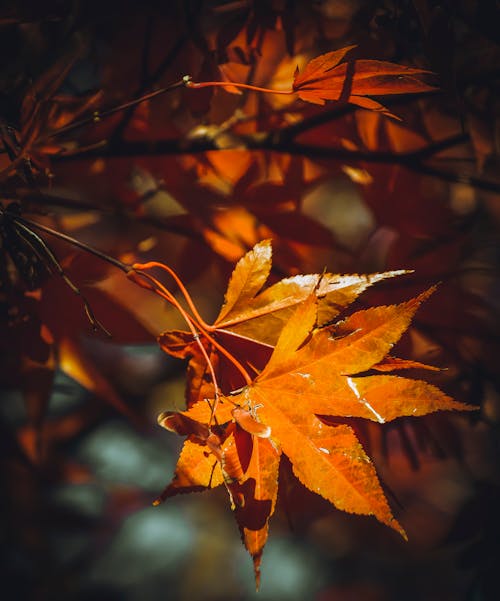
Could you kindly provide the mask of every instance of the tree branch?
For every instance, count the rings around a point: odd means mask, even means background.
[[[105,118],[122,111],[135,108],[137,105],[161,95],[186,85],[186,81],[184,78],[176,82],[165,87],[158,89],[127,102],[104,111],[96,111],[90,116],[77,121],[72,122],[67,125],[49,133],[42,138],[42,141],[59,135],[64,134],[92,123],[98,122]]]
[[[118,208],[113,205],[99,205],[88,201],[72,199],[65,197],[45,194],[27,189],[28,190],[18,190],[4,193],[5,198],[31,203],[45,207],[59,207],[73,210],[92,211],[97,212],[107,217],[122,218],[132,222],[146,225],[178,235],[204,242],[203,238],[195,228],[189,227],[189,223],[183,222],[183,215],[161,218],[153,216],[143,215],[139,215],[125,208]],[[41,214],[47,214],[47,211],[42,210]],[[23,210],[30,212],[26,209]]]
[[[432,176],[449,182],[464,183],[476,188],[492,192],[500,192],[500,182],[485,180],[476,176],[448,171],[430,165],[424,161],[443,150],[463,144],[469,140],[468,134],[460,134],[435,142],[415,151],[400,153],[385,151],[350,150],[348,149],[317,146],[282,140],[278,131],[265,134],[259,132],[252,135],[238,136],[235,147],[220,149],[215,138],[174,139],[149,142],[124,142],[117,148],[106,147],[74,152],[70,156],[60,155],[53,157],[58,162],[84,159],[105,158],[118,158],[147,156],[193,154],[210,151],[239,150],[268,151],[355,163],[360,162],[367,163],[400,165],[418,173]]]
[[[62,240],[87,252],[110,264],[128,274],[132,267],[124,263],[115,258],[108,255],[76,239],[42,224],[33,221],[17,215],[12,219],[26,226],[37,229],[54,237]]]

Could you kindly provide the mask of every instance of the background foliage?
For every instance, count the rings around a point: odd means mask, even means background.
[[[498,369],[498,149],[499,145],[497,3],[492,0],[279,1],[79,2],[5,2],[1,10],[0,124],[3,143],[0,166],[3,207],[19,201],[23,215],[127,262],[165,261],[179,272],[207,321],[215,317],[234,262],[261,239],[273,238],[274,258],[272,278],[311,272],[361,273],[414,268],[413,274],[378,284],[359,299],[358,308],[408,299],[438,281],[439,289],[422,307],[399,348],[400,355],[448,368],[425,377],[459,400],[481,406],[476,416],[433,415],[416,423],[402,419],[385,426],[356,424],[411,541],[405,543],[371,519],[341,514],[291,481],[281,480],[282,495],[265,555],[261,599],[395,599],[494,599],[499,594],[495,571],[499,556],[498,420],[500,415]],[[164,330],[182,326],[178,316],[155,296],[135,286],[111,266],[55,237],[43,237],[112,337],[93,332],[80,301],[59,276],[48,274],[32,252],[30,265],[13,263],[17,243],[3,231],[0,292],[1,329],[2,551],[3,586],[12,599],[254,599],[252,572],[220,490],[195,498],[177,498],[156,509],[148,506],[172,475],[179,441],[156,428],[157,413],[183,407],[185,366],[160,352],[154,337]],[[401,121],[343,103],[314,106],[291,96],[178,88],[106,116],[106,111],[174,83],[187,73],[197,81],[232,80],[280,89],[289,88],[295,71],[319,54],[356,44],[355,58],[393,61],[435,71],[440,92],[382,99]]]

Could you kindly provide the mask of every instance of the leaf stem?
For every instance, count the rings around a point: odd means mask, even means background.
[[[185,87],[197,89],[212,87],[232,87],[246,89],[259,92],[283,95],[291,95],[295,93],[292,89],[288,90],[279,90],[261,87],[243,83],[233,82],[214,81],[204,82],[194,82],[190,79],[186,79]]]
[[[216,348],[233,364],[243,377],[247,386],[252,383],[252,379],[248,373],[248,372],[238,360],[224,347],[214,338],[209,334],[205,331],[203,334],[212,345]]]
[[[194,316],[199,325],[205,330],[213,330],[212,326],[207,324],[200,315],[189,293],[181,280],[174,270],[167,265],[156,261],[152,261],[144,264],[133,264],[133,269],[141,271],[154,268],[158,268],[163,270],[170,274],[178,286]]]
[[[200,334],[196,328],[196,324],[203,331],[202,329],[185,310],[172,293],[155,278],[142,270],[140,264],[135,264],[127,275],[132,281],[142,287],[153,291],[171,304],[179,311],[193,335],[193,337],[199,348],[207,364],[214,386],[214,404],[211,408],[211,417],[209,427],[213,418],[219,397],[219,390],[220,390],[214,368],[210,358],[200,338]],[[145,278],[149,283],[142,281],[138,276]]]
[[[198,327],[200,331],[210,343],[230,361],[243,377],[248,386],[252,381],[247,371],[237,359],[208,332],[215,332],[216,328],[207,324],[201,317],[189,293],[176,273],[169,266],[156,262],[150,262],[145,264],[135,264],[131,266],[133,270],[141,273],[156,284],[159,289],[166,295],[168,294],[169,298],[164,297],[178,308],[186,321]],[[155,267],[160,268],[168,272],[174,278],[180,289],[194,316],[194,320],[179,304],[177,300],[165,287],[154,278],[144,273],[144,269],[149,269]],[[198,334],[192,330],[194,337]]]

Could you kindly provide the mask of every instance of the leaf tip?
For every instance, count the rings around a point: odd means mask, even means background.
[[[385,522],[385,523],[398,533],[407,543],[409,540],[407,533],[395,517],[391,516],[391,518],[389,522]]]
[[[417,305],[419,305],[426,301],[433,294],[438,289],[439,283],[433,285],[413,299]]]
[[[253,561],[254,569],[255,584],[256,588],[256,592],[259,592],[261,580],[261,570],[262,552],[260,552],[252,557]]]
[[[157,423],[162,427],[170,431],[173,431],[171,427],[169,427],[167,423],[172,414],[170,414],[172,413],[167,411],[163,411],[157,415]]]
[[[480,410],[480,407],[457,401],[454,401],[453,406],[450,410],[459,411],[476,411]]]

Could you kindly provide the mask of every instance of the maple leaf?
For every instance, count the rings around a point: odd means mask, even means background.
[[[379,60],[357,60],[345,62],[341,62],[345,55],[356,46],[349,46],[344,48],[318,56],[309,62],[302,73],[296,72],[293,84],[293,91],[297,93],[302,100],[315,104],[324,105],[326,101],[337,101],[341,100],[368,109],[381,111],[393,117],[384,106],[366,96],[412,93],[431,91],[435,88],[423,82],[418,76],[431,73],[425,70]]]
[[[326,101],[341,101],[357,105],[363,108],[380,112],[397,120],[401,120],[399,116],[394,115],[385,107],[368,96],[416,93],[433,91],[437,88],[421,81],[420,76],[434,73],[427,70],[389,62],[369,59],[359,59],[342,62],[346,54],[356,46],[352,45],[316,57],[308,63],[301,74],[297,67],[291,89],[287,90],[266,88],[245,83],[217,81],[194,82],[189,76],[185,82],[186,87],[197,89],[216,87],[222,87],[231,93],[235,93],[240,89],[248,89],[260,92],[283,95],[297,94],[304,101],[323,106]]]
[[[211,329],[211,334],[235,355],[243,358],[251,356],[251,365],[259,370],[263,368],[283,328],[295,310],[314,292],[318,300],[317,325],[323,325],[331,321],[369,287],[379,281],[408,273],[405,269],[366,275],[312,274],[292,276],[263,289],[271,271],[272,249],[270,240],[265,240],[255,245],[253,249],[238,261],[229,282],[222,308]],[[188,406],[199,400],[213,396],[212,384],[207,378],[207,364],[191,332],[167,331],[159,336],[158,341],[162,349],[173,357],[184,359],[189,358],[186,399]],[[211,355],[215,370],[222,373],[221,389],[228,391],[239,387],[244,383],[237,371],[220,355]],[[222,369],[217,365],[222,361]]]
[[[404,416],[418,416],[441,410],[469,410],[474,408],[456,401],[431,384],[395,375],[369,375],[368,370],[387,372],[411,368],[434,368],[419,363],[391,357],[388,353],[406,330],[420,304],[432,294],[433,288],[410,300],[397,305],[379,306],[356,312],[343,320],[327,325],[317,315],[334,316],[372,282],[359,276],[298,276],[284,280],[260,292],[270,273],[271,246],[264,240],[239,261],[231,277],[223,306],[215,323],[206,331],[204,344],[219,360],[228,358],[228,349],[219,344],[221,340],[243,340],[249,353],[245,365],[262,364],[254,378],[247,377],[244,385],[238,388],[227,384],[222,395],[212,385],[212,395],[204,398],[198,392],[185,412],[164,412],[159,419],[160,424],[169,430],[188,437],[182,450],[173,479],[156,502],[177,494],[225,485],[245,546],[253,558],[257,585],[259,581],[261,559],[277,497],[279,463],[282,452],[290,460],[294,474],[304,486],[328,500],[338,509],[355,514],[371,515],[406,537],[404,530],[393,515],[372,463],[351,427],[346,424],[328,425],[326,418],[362,418],[382,423]],[[196,356],[196,347],[203,343],[187,333],[167,332],[158,339],[166,351],[179,357]],[[273,345],[259,341],[256,323],[262,328],[274,323]],[[255,339],[234,335],[229,328],[246,322],[253,323],[249,331]],[[257,360],[251,349],[266,349],[264,355]],[[215,347],[209,338],[218,334],[224,336]],[[390,277],[405,272],[390,272],[379,277]]]
[[[318,324],[321,325],[333,319],[371,285],[384,279],[395,277],[409,272],[405,270],[397,270],[367,275],[342,275],[329,273],[300,275],[285,278],[263,290],[262,289],[268,278],[271,270],[272,248],[270,240],[265,240],[255,245],[237,264],[230,279],[222,308],[214,323],[215,328],[250,338],[266,344],[274,345],[282,329],[296,308],[314,292],[318,299]]]

